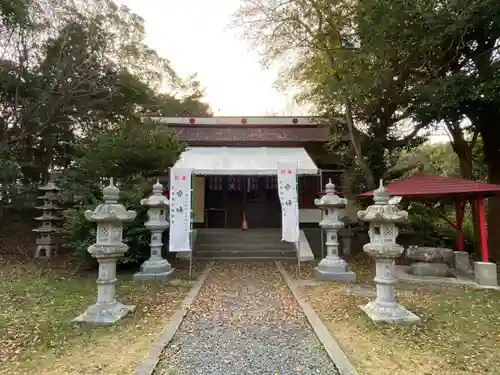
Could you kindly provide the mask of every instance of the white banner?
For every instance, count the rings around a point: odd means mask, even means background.
[[[172,168],[170,172],[170,216],[169,239],[169,251],[174,252],[191,252],[190,238],[191,228],[191,200],[192,178],[190,169],[182,168]]]
[[[282,212],[282,240],[289,242],[297,242],[299,238],[299,213],[297,187],[297,163],[278,163],[278,189]]]

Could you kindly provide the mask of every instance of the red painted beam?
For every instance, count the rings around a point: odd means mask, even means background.
[[[484,196],[479,196],[477,200],[478,210],[478,219],[480,231],[480,238],[481,250],[482,262],[488,262],[489,260],[487,240],[486,225],[485,225],[484,202]]]

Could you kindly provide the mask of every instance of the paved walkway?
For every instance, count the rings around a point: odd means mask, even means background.
[[[339,374],[307,324],[304,316],[273,263],[249,264],[216,264],[199,295],[158,365],[155,375],[256,375],[321,374],[335,375]]]

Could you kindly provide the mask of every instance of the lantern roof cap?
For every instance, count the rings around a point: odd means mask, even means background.
[[[164,189],[164,187],[159,181],[159,179],[157,179],[155,184],[153,186],[153,193],[162,194]]]
[[[389,191],[384,187],[382,179],[380,181],[380,186],[373,193],[374,204],[368,207],[364,210],[358,211],[357,215],[360,220],[368,222],[385,223],[396,223],[405,221],[408,217],[408,211],[400,210],[397,205],[390,201],[391,195]]]
[[[329,207],[334,208],[344,208],[347,203],[347,199],[339,197],[335,192],[335,186],[329,178],[329,182],[325,186],[325,194],[319,198],[314,200],[315,205],[320,208],[324,207],[327,208]]]
[[[330,193],[335,194],[335,185],[332,183],[331,178],[330,178],[328,182],[325,186],[325,191],[326,193]]]
[[[109,180],[109,185],[103,189],[103,198],[105,202],[109,202],[110,203],[114,202],[118,202],[120,190],[114,185],[114,179],[111,177]]]
[[[100,204],[93,210],[87,210],[84,214],[86,219],[90,221],[101,222],[115,222],[130,221],[136,218],[137,213],[131,210],[127,210],[124,206],[118,202],[120,190],[114,185],[113,178],[110,178],[108,187],[103,188],[103,195],[104,203]]]
[[[379,186],[373,193],[373,199],[375,203],[380,205],[388,203],[391,196],[390,192],[384,187],[382,178],[380,181]]]
[[[158,207],[160,208],[169,206],[169,198],[163,195],[164,187],[159,181],[157,178],[157,182],[153,185],[153,193],[147,198],[141,200],[141,205],[145,205],[151,207]]]
[[[42,191],[46,191],[51,192],[51,191],[55,192],[60,190],[60,188],[52,181],[48,181],[45,185],[38,187],[38,190]]]

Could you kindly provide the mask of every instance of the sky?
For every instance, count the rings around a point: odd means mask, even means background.
[[[119,4],[127,5],[132,11],[144,18],[147,33],[146,42],[162,56],[168,58],[176,72],[182,76],[186,76],[196,73],[206,93],[206,100],[210,105],[215,115],[231,116],[298,115],[302,114],[291,98],[273,88],[273,83],[277,77],[277,72],[264,70],[260,64],[258,54],[250,48],[249,44],[237,35],[235,31],[228,28],[232,14],[239,8],[240,0],[219,0],[213,1],[197,0],[114,0]]]
[[[239,36],[236,31],[228,29],[234,12],[238,9],[241,0],[219,0],[213,1],[197,0],[115,0],[116,4],[125,5],[144,19],[146,30],[146,43],[164,57],[169,59],[175,71],[180,75],[186,77],[196,72],[206,94],[206,99],[216,116],[253,116],[276,115],[306,115],[305,110],[294,103],[293,95],[280,92],[272,85],[277,77],[277,70],[265,70],[260,64],[260,56],[250,48],[250,44]],[[445,135],[435,135],[430,137],[431,142],[441,142],[450,139]]]

